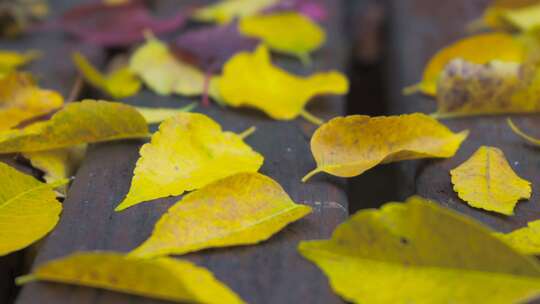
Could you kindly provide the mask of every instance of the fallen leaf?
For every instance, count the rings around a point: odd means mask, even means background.
[[[15,71],[18,67],[23,66],[34,60],[40,56],[40,53],[37,51],[30,51],[23,53],[18,53],[20,52],[2,50],[0,53],[0,79]]]
[[[405,94],[411,94],[418,90],[425,94],[434,96],[438,93],[437,88],[437,84],[442,72],[451,61],[456,59],[460,59],[477,64],[485,64],[495,60],[503,62],[511,62],[520,63],[525,60],[526,52],[525,46],[517,39],[508,34],[502,33],[487,33],[471,36],[456,42],[444,48],[435,54],[429,61],[424,71],[422,81],[418,84],[405,89]]]
[[[243,302],[233,291],[215,278],[211,272],[188,261],[163,257],[149,260],[130,259],[121,254],[110,252],[78,252],[69,256],[51,261],[38,266],[31,274],[17,278],[16,284],[20,285],[35,281],[46,281],[98,288],[147,297],[172,301],[180,303],[229,303],[234,304]]]
[[[258,15],[244,18],[239,21],[239,31],[246,36],[260,39],[271,49],[275,51],[295,56],[299,58],[306,64],[310,62],[309,55],[312,52],[320,48],[325,41],[325,32],[320,26],[304,15],[294,12],[280,12],[272,14]]]
[[[173,45],[173,52],[179,57],[184,58],[188,58],[193,61],[204,70],[219,71],[227,60],[240,51],[253,51],[258,44],[258,40],[242,36],[238,31],[236,22],[225,25],[220,25],[205,27],[186,32],[177,38]]]
[[[120,211],[142,202],[164,197],[180,195],[186,191],[198,189],[212,182],[231,175],[242,172],[257,172],[265,159],[243,142],[243,137],[231,132],[223,132],[219,124],[203,114],[193,113],[181,113],[164,121],[160,126],[158,131],[152,135],[151,142],[143,146],[140,151],[140,157],[136,165],[130,189],[125,199],[117,206],[116,211]]]
[[[412,197],[405,203],[388,203],[379,210],[366,210],[358,212],[335,230],[331,239],[327,240],[301,242],[299,248],[300,253],[321,268],[329,278],[332,289],[348,301],[356,303],[485,303],[524,303],[540,294],[540,266],[533,258],[520,254],[492,235],[488,229],[471,219],[419,197]]]
[[[524,254],[531,255],[540,255],[540,220],[528,222],[527,226],[513,231],[509,233],[494,233],[494,235],[512,247],[516,250]]]
[[[511,128],[513,132],[528,142],[534,145],[539,146],[540,146],[540,139],[538,139],[528,135],[520,129],[513,123],[511,119],[508,119],[507,122]]]
[[[55,114],[50,120],[33,124],[21,130],[16,129],[0,132],[0,153],[31,152],[50,150],[83,144],[134,138],[143,138],[148,136],[148,126],[143,117],[134,108],[124,104],[103,101],[85,100],[81,102],[71,103]]]
[[[23,122],[49,113],[56,109],[62,107],[64,101],[62,96],[58,93],[54,91],[41,89],[37,86],[32,77],[28,74],[15,72],[10,74],[5,77],[0,79],[0,132],[11,129]]]
[[[153,124],[160,123],[165,120],[172,117],[184,112],[189,112],[196,107],[196,103],[192,103],[182,108],[162,108],[140,107],[135,107],[140,114],[144,117],[148,124]]]
[[[182,95],[189,96],[200,95],[204,92],[205,75],[195,67],[180,61],[170,52],[166,44],[163,43],[155,38],[150,37],[144,45],[137,49],[131,58],[129,66],[131,70],[141,77],[146,85],[155,92],[160,95],[169,95],[175,93]]]
[[[307,77],[293,75],[273,65],[270,59],[269,50],[262,44],[253,53],[241,52],[234,56],[225,64],[222,76],[218,79],[219,92],[223,101],[228,105],[236,107],[245,106],[257,108],[263,111],[273,118],[280,120],[291,120],[302,114],[305,106],[313,97],[325,94],[335,94],[342,95],[347,93],[349,85],[347,79],[342,73],[335,71],[315,74]]]
[[[325,21],[328,17],[328,12],[327,8],[324,4],[317,0],[281,0],[280,2],[264,11],[268,12],[291,11],[295,11],[300,13],[306,16],[315,21]]]
[[[43,184],[31,176],[22,173],[0,161],[0,227],[0,256],[22,249],[42,238],[56,226],[63,206],[57,200],[53,188],[60,185],[67,183],[67,179],[59,181],[54,185]]]
[[[482,146],[472,155],[470,159],[451,171],[452,181],[455,190],[460,198],[469,204],[470,206],[507,215],[512,215],[514,207],[520,199],[529,199],[531,194],[531,188],[530,183],[516,175],[508,163],[503,153],[500,149],[493,147]]]
[[[73,176],[76,172],[85,156],[87,145],[78,145],[78,146],[63,148],[52,150],[33,152],[29,152],[23,153],[23,156],[30,161],[31,165],[45,173],[43,177],[48,184],[55,184],[59,181],[67,179]],[[65,196],[67,190],[65,185],[61,185],[57,189],[61,194]]]
[[[258,13],[278,3],[281,0],[224,0],[207,6],[195,11],[192,17],[196,20],[208,22],[214,22],[222,24],[230,22],[235,19],[250,16]]]
[[[499,30],[511,30],[515,29],[526,30],[532,29],[540,24],[537,20],[533,20],[540,14],[540,1],[536,0],[496,0],[485,10],[482,19],[474,21],[470,26],[471,29],[487,27]]]
[[[173,254],[178,255],[209,248],[234,246],[239,245],[255,244],[268,239],[287,225],[303,217],[311,212],[311,207],[294,203],[278,183],[266,176],[256,173],[240,173],[214,182],[194,192],[188,194],[168,211],[157,223],[149,239],[129,254],[140,259]]]
[[[135,95],[140,90],[141,84],[140,80],[136,76],[128,67],[122,67],[115,70],[108,75],[104,75],[99,71],[80,53],[73,53],[73,59],[76,67],[86,80],[89,83],[93,86],[105,92],[114,98],[126,98]]]
[[[60,28],[85,42],[107,47],[124,47],[144,40],[144,32],[149,31],[155,34],[162,34],[174,31],[185,25],[188,13],[184,10],[178,12],[173,16],[166,19],[158,19],[152,16],[148,8],[146,8],[143,1],[137,0],[122,4],[114,5],[110,5],[98,2],[79,5],[62,15],[60,19],[53,23],[44,26],[44,29],[55,29]]]
[[[530,74],[523,71],[522,65],[515,63],[492,62],[482,65],[474,64],[458,59],[451,62],[445,69],[439,80],[437,92],[437,101],[438,105],[436,117],[443,118],[478,115],[493,115],[511,113],[530,113],[540,111],[540,99],[537,92],[536,86],[540,78],[540,73]]]
[[[0,28],[0,36],[4,36],[12,38],[17,36],[26,30],[32,23],[44,19],[49,13],[48,0],[11,0],[9,1],[2,1],[0,8],[0,24],[2,25]]]
[[[426,158],[447,158],[453,156],[468,135],[468,131],[454,133],[436,120],[424,114],[416,113],[406,115],[373,117],[358,115],[334,118],[319,128],[314,134],[311,140],[311,149],[318,167],[303,178],[304,182],[317,173],[324,172],[341,177],[351,177],[359,175],[379,164],[407,160]]]

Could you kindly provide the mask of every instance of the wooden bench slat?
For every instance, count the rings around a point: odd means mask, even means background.
[[[342,303],[341,299],[332,292],[322,272],[298,254],[296,249],[298,241],[329,237],[335,226],[347,218],[348,208],[344,180],[321,175],[306,184],[301,183],[301,177],[315,167],[309,147],[309,140],[316,127],[300,119],[288,122],[274,121],[257,111],[231,108],[224,109],[216,105],[206,108],[200,106],[195,111],[205,113],[221,123],[225,130],[240,132],[251,126],[256,126],[258,131],[246,140],[253,148],[265,156],[265,163],[261,172],[277,180],[295,201],[313,206],[315,211],[304,219],[292,224],[266,242],[258,245],[209,250],[182,256],[200,265],[206,267],[247,301],[253,303]],[[35,265],[66,255],[78,250],[112,250],[126,252],[134,248],[149,236],[156,221],[179,198],[166,198],[136,206],[117,214],[112,210],[122,199],[128,190],[141,141],[121,141],[110,143],[93,145],[68,194],[60,223],[47,239],[36,260]],[[49,283],[31,283],[24,287],[16,303],[21,304],[35,303],[37,297],[44,303],[64,304],[69,303],[162,303],[154,300],[88,288]],[[326,0],[330,15],[328,26],[328,44],[314,56],[314,70],[334,68],[344,70],[346,49],[342,27],[342,3]],[[344,114],[344,97],[317,98],[308,108],[316,114],[326,118]],[[148,92],[144,92],[135,97],[128,99],[128,103],[147,106],[168,106],[181,107],[193,101],[178,97],[162,98]],[[276,62],[290,70],[305,71],[297,61],[289,58],[279,57]]]

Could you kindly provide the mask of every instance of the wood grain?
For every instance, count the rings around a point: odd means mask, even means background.
[[[207,108],[199,106],[195,111],[205,113],[221,123],[224,129],[239,132],[253,126],[257,126],[257,132],[248,138],[247,142],[266,157],[265,162],[261,172],[277,180],[295,201],[313,206],[315,211],[306,218],[289,226],[266,242],[259,245],[209,250],[184,256],[188,259],[211,270],[219,278],[250,303],[343,303],[331,291],[326,278],[316,267],[305,260],[296,252],[298,241],[312,239],[327,238],[336,225],[347,217],[348,204],[344,189],[345,181],[321,175],[306,184],[300,182],[301,177],[315,166],[309,147],[309,140],[315,127],[301,119],[287,122],[273,121],[257,111],[226,108],[213,105]],[[113,143],[93,145],[68,194],[61,220],[54,232],[48,237],[36,260],[35,265],[82,250],[112,250],[125,252],[134,248],[149,236],[155,222],[178,198],[160,199],[131,208],[121,213],[116,213],[112,210],[122,199],[128,190],[141,141],[122,141]],[[32,283],[24,287],[16,303],[23,304],[38,303],[76,304],[162,303],[154,300],[88,288],[49,283]],[[327,24],[329,40],[323,49],[315,54],[313,66],[308,70],[292,58],[279,57],[275,62],[291,71],[302,73],[316,70],[335,69],[344,70],[347,46],[344,40],[342,25],[343,15],[341,2],[327,0],[330,16]],[[343,97],[325,97],[313,101],[308,110],[325,118],[344,114],[345,102]],[[127,103],[149,106],[165,106],[180,107],[194,101],[178,97],[162,98],[148,92],[126,100]]]

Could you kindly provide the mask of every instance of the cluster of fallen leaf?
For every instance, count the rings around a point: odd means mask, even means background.
[[[65,188],[88,144],[133,138],[150,138],[150,142],[142,146],[127,196],[116,207],[116,212],[163,197],[185,195],[158,220],[150,237],[128,254],[108,252],[81,252],[38,266],[32,274],[16,279],[19,284],[39,280],[78,284],[169,300],[208,303],[243,303],[242,299],[203,268],[186,261],[167,257],[210,248],[254,244],[263,241],[312,211],[308,206],[293,202],[277,182],[258,172],[265,158],[243,141],[254,129],[238,134],[222,130],[220,125],[203,114],[189,113],[187,109],[161,109],[135,108],[123,103],[87,100],[65,104],[61,94],[38,87],[30,75],[18,69],[37,57],[37,51],[25,53],[0,52],[0,153],[20,153],[45,174],[45,184],[0,162],[0,219],[0,256],[27,247],[54,229],[63,207],[55,197],[67,194]],[[309,65],[309,54],[325,42],[325,32],[315,21],[325,17],[325,9],[309,1],[227,0],[178,14],[162,21],[152,16],[141,1],[106,1],[75,8],[53,22],[32,30],[62,30],[88,43],[117,47],[142,42],[126,61],[105,74],[95,69],[82,54],[75,53],[72,60],[88,83],[116,99],[132,96],[144,85],[158,95],[208,96],[224,106],[257,108],[276,120],[289,120],[302,116],[316,123],[318,119],[305,111],[306,103],[319,94],[346,94],[349,82],[340,72],[317,73],[307,77],[294,75],[272,64],[270,51],[294,56]],[[317,265],[328,275],[332,289],[349,301],[361,303],[408,303],[412,302],[499,303],[519,302],[540,295],[540,266],[531,255],[540,253],[539,222],[508,234],[494,233],[478,223],[424,199],[415,196],[404,203],[389,203],[379,210],[361,211],[337,228],[330,240],[301,242],[299,252]],[[538,65],[535,28],[531,10],[540,10],[540,1],[530,1],[516,8],[508,1],[498,1],[486,12],[484,23],[499,31],[473,36],[440,51],[428,64],[421,84],[406,89],[438,97],[436,117],[469,115],[537,112],[540,106],[536,93]],[[310,141],[317,168],[305,176],[304,181],[321,171],[340,177],[354,177],[380,164],[412,159],[453,157],[469,132],[454,133],[432,116],[417,113],[400,116],[374,117],[359,115],[335,118],[319,127]],[[510,215],[519,200],[531,197],[531,184],[516,175],[498,148],[482,146],[470,159],[450,172],[455,191],[469,206]],[[155,36],[179,29],[189,18],[217,24],[185,32],[169,46]],[[149,135],[148,123],[160,123],[158,131]],[[520,136],[535,142],[512,123],[508,123]],[[395,287],[394,292],[387,292],[387,286]],[[510,27],[518,33],[504,32]]]

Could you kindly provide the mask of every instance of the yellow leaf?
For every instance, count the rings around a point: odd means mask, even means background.
[[[140,246],[129,255],[140,258],[147,258],[172,254],[178,255],[209,248],[253,244],[266,240],[289,224],[303,217],[312,211],[310,207],[294,203],[278,183],[266,176],[256,173],[240,173],[212,183],[198,190],[187,195],[169,210],[157,223],[151,236]]]
[[[181,195],[182,193],[200,188],[216,180],[241,172],[257,172],[265,159],[243,142],[243,137],[231,132],[223,132],[219,124],[203,114],[193,113],[181,113],[164,121],[160,126],[158,131],[152,135],[151,142],[143,146],[140,151],[140,157],[137,162],[129,192],[123,202],[117,207],[116,211],[122,210],[142,202],[164,197]]]
[[[191,104],[179,109],[173,108],[161,108],[139,107],[135,107],[140,114],[144,117],[148,124],[152,124],[159,123],[171,117],[178,115],[179,113],[188,112],[195,108],[197,104],[193,103]]]
[[[42,238],[56,226],[62,209],[61,205],[56,199],[53,187],[67,183],[67,180],[58,181],[55,185],[48,185],[40,182],[31,176],[22,173],[0,161],[0,256],[22,249]]]
[[[32,152],[57,149],[87,143],[92,143],[124,139],[148,137],[148,129],[146,121],[134,108],[124,104],[103,101],[86,100],[70,104],[57,113],[48,121],[35,123],[21,130],[16,129],[0,132],[0,153]]]
[[[468,131],[453,133],[448,128],[429,116],[419,113],[406,115],[374,117],[358,115],[334,118],[322,126],[316,131],[311,140],[311,149],[317,164],[317,168],[306,176],[303,181],[320,172],[324,172],[341,177],[351,177],[359,175],[379,164],[405,160],[428,158],[447,158],[453,156],[468,135]]]
[[[331,239],[327,240],[301,242],[299,248],[301,254],[321,268],[329,278],[331,288],[348,301],[356,303],[384,304],[389,303],[456,303],[465,304],[488,303],[493,304],[524,303],[540,294],[540,266],[533,258],[520,254],[492,235],[490,231],[475,221],[419,197],[412,197],[405,203],[388,203],[379,210],[367,210],[358,212],[335,230]]]
[[[73,53],[73,60],[78,70],[91,85],[105,92],[114,98],[126,98],[135,95],[140,89],[141,83],[134,73],[127,67],[118,68],[108,75],[104,75],[95,68],[91,64],[81,53]]]
[[[26,64],[40,56],[40,53],[36,51],[31,51],[24,53],[20,53],[12,51],[0,51],[0,78],[4,77],[9,74],[15,71],[17,68]]]
[[[451,171],[452,181],[455,190],[460,198],[465,201],[470,205],[474,207],[509,215],[513,215],[513,210],[518,200],[523,199],[529,199],[531,194],[531,188],[530,183],[516,175],[506,160],[502,151],[497,148],[492,147],[482,146],[474,153],[470,159]]]
[[[340,72],[317,73],[309,77],[305,77],[293,75],[271,64],[269,50],[262,44],[253,53],[247,52],[241,52],[234,56],[225,64],[222,75],[218,80],[219,90],[222,99],[226,104],[236,107],[245,106],[257,108],[265,112],[272,118],[282,120],[292,120],[302,113],[307,102],[317,95],[330,94],[347,94],[349,85],[347,78]]]
[[[280,2],[277,0],[222,0],[220,2],[206,6],[196,11],[192,18],[201,21],[212,22],[221,23],[219,24],[227,23],[235,19],[250,16],[258,13]]]
[[[504,62],[514,62],[519,63],[525,60],[526,51],[524,45],[519,41],[508,34],[500,33],[488,33],[473,36],[463,39],[441,50],[431,58],[424,71],[421,83],[404,90],[408,94],[419,90],[425,94],[435,96],[437,93],[437,82],[446,65],[455,59],[460,59],[468,61],[472,63],[483,64],[496,60]]]
[[[516,250],[524,254],[533,255],[540,255],[540,220],[536,220],[538,221],[529,222],[527,227],[522,228],[518,229],[506,234],[500,233],[494,233],[494,235],[501,239]]]
[[[540,23],[536,20],[540,11],[540,1],[536,0],[496,0],[485,10],[482,19],[473,23],[473,28],[487,26],[494,29],[513,30],[511,29],[529,30],[537,27]]]
[[[37,267],[32,274],[17,278],[17,285],[25,284],[36,280],[63,283],[105,289],[125,293],[183,303],[227,303],[234,304],[243,302],[237,295],[226,286],[215,278],[212,273],[187,261],[163,257],[149,260],[130,259],[121,254],[110,252],[78,252],[66,257],[51,261]]]
[[[144,45],[137,49],[130,59],[129,68],[140,77],[141,77],[146,85],[155,92],[160,95],[169,95],[174,93],[187,96],[193,96],[202,94],[204,90],[205,74],[193,66],[178,60],[169,50],[166,44],[151,36]]]
[[[32,166],[44,172],[45,173],[44,178],[48,184],[54,184],[61,180],[67,179],[75,174],[81,163],[85,155],[87,146],[85,145],[81,145],[77,146],[44,151],[22,153],[24,157],[30,160]],[[58,189],[62,195],[66,194],[66,186],[62,186]]]
[[[531,113],[540,111],[540,98],[537,87],[540,82],[540,70],[534,71],[525,71],[522,65],[514,63],[505,63],[496,61],[483,65],[479,65],[460,60],[454,60],[447,66],[438,83],[437,97],[438,107],[436,117],[442,118],[478,115],[493,115],[509,113]]]
[[[511,128],[514,133],[515,133],[522,138],[532,144],[538,146],[540,146],[540,139],[538,139],[528,135],[517,127],[511,120],[512,119],[508,119],[507,122]]]
[[[27,120],[44,115],[56,109],[60,108],[63,104],[63,98],[58,92],[38,88],[30,75],[25,73],[12,73],[0,79],[0,131],[4,131],[12,128]]]
[[[239,23],[239,29],[242,34],[260,39],[273,50],[283,53],[297,56],[305,62],[309,62],[309,54],[321,47],[325,40],[325,31],[316,23],[304,15],[294,12],[284,12],[264,15],[257,15],[241,19]]]

